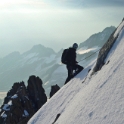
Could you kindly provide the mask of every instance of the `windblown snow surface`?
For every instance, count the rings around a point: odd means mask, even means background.
[[[105,61],[106,63],[102,68],[101,70],[97,72],[91,77],[90,74],[96,62],[96,61],[93,62],[88,66],[79,74],[59,90],[41,109],[29,120],[28,124],[52,124],[54,121],[57,115],[60,114],[59,118],[58,119],[55,123],[56,124],[124,124],[124,28],[121,28],[124,26],[124,22],[122,22],[117,31],[116,31],[114,36],[119,35],[110,52]],[[90,73],[88,74],[88,69],[91,69]]]

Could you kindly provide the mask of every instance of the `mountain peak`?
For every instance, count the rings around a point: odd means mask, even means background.
[[[30,54],[33,53],[37,53],[42,56],[46,56],[44,57],[49,56],[53,54],[56,54],[54,50],[51,48],[46,47],[40,44],[33,46],[30,50],[24,53],[24,55]]]
[[[38,45],[34,45],[31,49],[32,50],[43,49],[47,48],[46,47],[40,44],[36,44]]]
[[[103,31],[92,35],[85,41],[79,45],[79,49],[85,46],[86,48],[101,47],[103,46],[110,36],[114,31],[116,28],[113,26],[109,26],[111,27],[106,27]]]
[[[106,32],[111,31],[113,30],[113,31],[117,28],[114,26],[109,26],[111,27],[107,27],[101,32],[105,32],[108,31]]]

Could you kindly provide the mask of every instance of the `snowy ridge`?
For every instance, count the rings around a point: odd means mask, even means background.
[[[124,63],[124,47],[123,49],[124,43],[124,23],[123,21],[120,27],[119,25],[119,27],[115,33],[115,35],[119,33],[118,37],[107,58],[106,57],[106,62],[110,61],[104,65],[101,70],[96,73],[91,77],[90,78],[90,73],[87,77],[88,71],[89,69],[93,68],[94,62],[93,62],[79,74],[74,78],[66,85],[61,88],[52,98],[32,117],[28,123],[29,124],[52,124],[58,114],[60,115],[58,119],[55,123],[56,124],[124,124],[124,117],[123,119],[124,111],[124,75],[123,77],[124,69],[123,71]]]

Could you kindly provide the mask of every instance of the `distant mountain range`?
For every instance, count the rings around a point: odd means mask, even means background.
[[[101,47],[101,44],[103,47],[104,43],[108,40],[108,38],[110,35],[115,29],[115,27],[113,26],[105,28],[102,32],[101,32],[94,34],[88,38],[85,42],[82,42],[79,47],[79,48],[83,48],[86,49],[91,48],[95,46]]]
[[[40,44],[35,46],[28,51],[22,54],[18,53],[20,52],[15,52],[11,53],[5,57],[0,59],[0,91],[8,91],[13,84],[13,83],[22,81],[22,80],[26,83],[30,75],[35,75],[40,77],[43,81],[43,87],[45,88],[46,92],[47,96],[48,95],[51,87],[51,85],[58,84],[60,87],[64,85],[65,80],[67,76],[67,72],[66,67],[65,65],[61,64],[61,56],[63,49],[61,49],[57,54],[53,49],[45,47]],[[116,28],[112,26],[106,28],[101,32],[95,34],[90,37],[85,41],[81,43],[80,42],[79,48],[77,52],[77,60],[79,61],[90,55],[103,46],[115,29]],[[86,67],[89,62],[97,57],[97,54],[96,54],[85,60],[80,62],[79,64],[85,67]]]

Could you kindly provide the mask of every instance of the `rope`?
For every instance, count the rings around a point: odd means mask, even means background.
[[[101,47],[100,49],[96,51],[92,54],[88,56],[83,59],[82,58],[79,62],[83,61],[88,58],[95,54],[99,51],[100,51]]]

